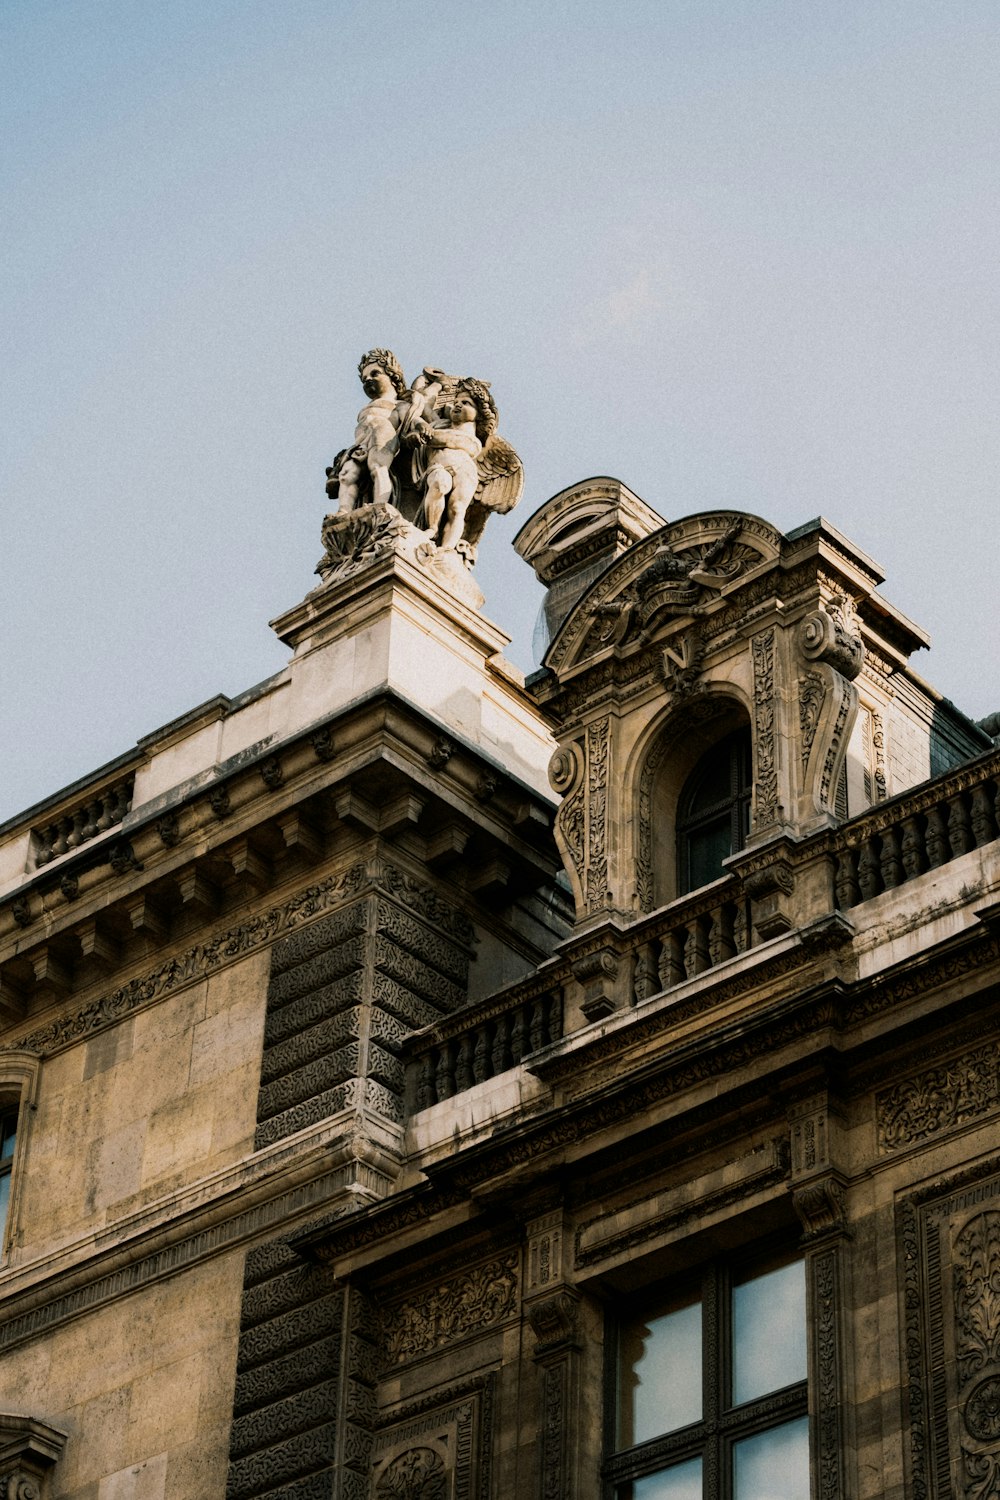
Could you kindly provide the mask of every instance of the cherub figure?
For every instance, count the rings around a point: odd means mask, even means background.
[[[497,418],[496,407],[485,383],[467,377],[457,383],[437,422],[432,425],[422,422],[417,425],[416,439],[425,450],[426,469],[424,499],[424,515],[429,539],[436,541],[441,550],[455,550],[462,541],[467,513],[481,481],[477,461],[496,426]]]
[[[390,471],[399,444],[400,404],[406,394],[406,381],[401,367],[392,352],[386,349],[376,348],[367,352],[358,364],[359,375],[369,402],[358,414],[354,445],[341,451],[327,472],[327,493],[338,496],[340,513],[352,511],[360,503],[362,495],[370,487],[370,497],[374,504],[389,504],[393,497],[393,483]]]

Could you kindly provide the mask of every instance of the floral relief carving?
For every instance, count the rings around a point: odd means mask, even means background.
[[[390,1460],[379,1476],[375,1488],[376,1500],[445,1500],[447,1476],[443,1458],[437,1450],[429,1447],[419,1447],[410,1449]]]
[[[777,820],[778,812],[774,693],[775,653],[775,630],[771,628],[753,637],[752,644],[755,725],[754,750],[756,797],[754,812],[755,827],[758,831],[769,826]]]
[[[606,717],[589,726],[587,732],[588,847],[587,854],[586,898],[589,911],[601,911],[607,902],[607,812],[610,751],[610,720]]]
[[[822,807],[829,807],[831,788],[833,783],[834,767],[838,762],[846,725],[855,699],[855,692],[848,681],[840,679],[841,695],[836,720],[824,764],[820,785],[820,802]]]
[[[944,1063],[928,1068],[876,1095],[876,1119],[878,1144],[882,1152],[897,1150],[1000,1108],[1000,1057],[995,1046],[990,1044]]]
[[[885,732],[882,716],[873,710],[870,715],[870,729],[873,760],[872,774],[874,783],[873,800],[877,802],[885,800],[888,794],[885,747]]]
[[[475,1334],[505,1320],[516,1310],[518,1298],[518,1255],[512,1252],[473,1268],[389,1309],[386,1316],[385,1346],[389,1362],[398,1363],[417,1357],[454,1340]]]
[[[1000,1212],[989,1210],[976,1215],[966,1223],[955,1238],[953,1279],[956,1362],[959,1404],[964,1432],[961,1441],[963,1475],[967,1500],[988,1500],[1000,1491],[1000,1286]]]
[[[816,671],[806,671],[799,681],[799,707],[801,754],[803,772],[807,767],[824,700],[825,692],[822,676]]]
[[[474,940],[473,926],[465,914],[437,893],[386,862],[376,861],[369,864],[359,863],[306,888],[282,906],[273,907],[194,946],[75,1011],[50,1021],[10,1045],[45,1055],[121,1020],[125,1016],[171,991],[186,986],[230,962],[268,944],[359,894],[366,888],[379,888],[454,940],[470,948]]]

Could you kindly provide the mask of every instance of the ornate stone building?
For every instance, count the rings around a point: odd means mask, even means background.
[[[782,535],[758,516],[716,511],[669,524],[615,479],[574,484],[529,519],[515,545],[547,588],[545,662],[526,685],[501,654],[507,641],[455,584],[477,541],[442,500],[437,543],[419,544],[360,442],[330,470],[352,501],[325,529],[324,583],[273,624],[293,653],[285,671],[239,698],[205,702],[100,770],[0,828],[0,1205],[0,1494],[67,1500],[855,1500],[1000,1495],[999,755],[990,736],[927,687],[909,664],[926,637],[882,597],[876,564],[823,520]],[[370,373],[374,405],[399,410]]]

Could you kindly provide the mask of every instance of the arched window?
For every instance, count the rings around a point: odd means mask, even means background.
[[[749,729],[740,729],[722,739],[703,756],[685,784],[678,803],[677,831],[679,892],[683,894],[712,882],[724,873],[723,860],[743,847],[749,832],[752,779],[751,737]]]

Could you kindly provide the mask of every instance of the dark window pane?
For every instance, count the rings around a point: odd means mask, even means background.
[[[701,761],[689,783],[684,811],[686,817],[695,817],[731,799],[736,789],[733,783],[732,745],[726,739]]]
[[[702,1414],[701,1303],[691,1303],[646,1321],[635,1321],[622,1328],[620,1351],[619,1447],[629,1447],[696,1422]]]
[[[733,1448],[734,1500],[809,1500],[808,1419],[804,1417],[795,1421],[766,1431],[736,1443]]]
[[[730,816],[727,811],[721,818],[690,833],[688,837],[688,885],[693,891],[723,876],[723,861],[733,852],[733,845]]]
[[[804,1264],[797,1261],[744,1281],[733,1288],[733,1404],[738,1405],[806,1378],[806,1333]]]
[[[16,1138],[17,1112],[10,1112],[0,1117],[0,1161],[9,1161],[13,1157]]]

